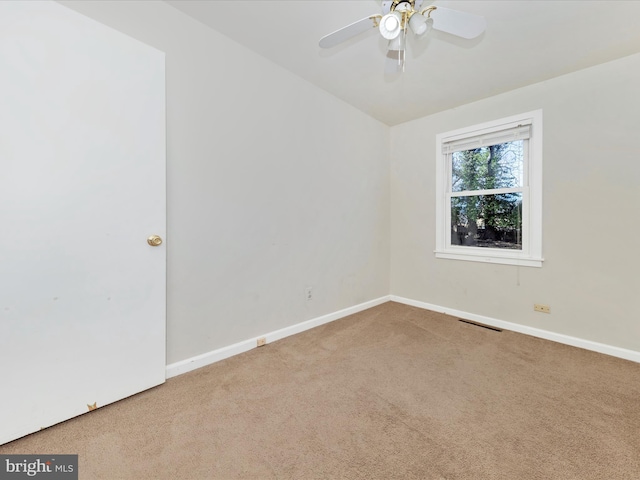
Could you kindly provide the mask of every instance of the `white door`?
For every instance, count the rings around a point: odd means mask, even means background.
[[[165,245],[151,247],[146,240],[151,235],[165,236],[165,151],[164,54],[54,2],[28,1],[0,1],[0,444],[88,411],[90,405],[102,406],[164,382],[165,378]]]

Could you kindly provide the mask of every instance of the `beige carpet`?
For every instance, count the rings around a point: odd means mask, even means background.
[[[497,332],[462,323],[450,317],[394,303],[386,304],[170,380],[164,385],[1,447],[0,453],[79,453],[80,479],[505,479],[640,479],[640,365],[634,363],[506,331]]]

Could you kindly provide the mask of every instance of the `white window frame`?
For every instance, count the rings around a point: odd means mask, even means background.
[[[542,251],[542,109],[443,133],[436,135],[436,245],[435,254],[437,258],[536,267],[541,267],[543,262]],[[482,135],[487,135],[523,125],[531,125],[530,139],[524,141],[524,174],[522,192],[522,249],[518,250],[451,245],[451,209],[452,153],[443,154],[443,147],[445,143]],[[473,194],[484,194],[481,190]],[[501,192],[491,190],[492,194]]]

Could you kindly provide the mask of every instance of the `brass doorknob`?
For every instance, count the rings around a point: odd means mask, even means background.
[[[154,246],[155,247],[161,245],[163,242],[162,238],[160,236],[156,235],[151,235],[153,236],[148,237],[147,241],[150,246]]]

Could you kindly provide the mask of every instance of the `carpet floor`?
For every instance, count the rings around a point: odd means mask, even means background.
[[[171,379],[163,385],[0,447],[0,454],[79,454],[80,480],[201,479],[545,479],[640,479],[640,364],[507,331],[497,332],[459,321],[452,317],[391,302]]]

